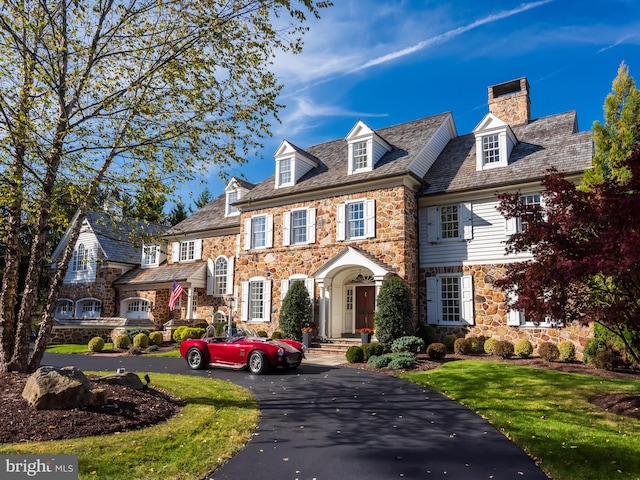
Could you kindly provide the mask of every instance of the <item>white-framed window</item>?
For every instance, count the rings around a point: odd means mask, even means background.
[[[149,313],[151,309],[151,304],[148,300],[141,298],[131,298],[123,301],[124,305],[125,315],[128,318],[144,319],[149,318]]]
[[[369,161],[368,154],[367,141],[359,141],[352,144],[353,167],[353,171],[356,171],[366,169],[369,167]]]
[[[543,200],[541,194],[537,193],[531,194],[524,194],[520,196],[520,201],[525,207],[527,213],[520,217],[514,217],[505,219],[505,232],[508,236],[512,234],[522,232],[526,227],[530,220],[536,213],[544,208]]]
[[[265,214],[261,215],[258,215],[245,219],[244,232],[244,244],[245,250],[271,248],[273,245],[273,216],[269,214]]]
[[[375,203],[374,199],[362,199],[364,200],[351,201],[337,206],[337,241],[371,238],[375,237]]]
[[[299,209],[288,211],[283,214],[283,246],[311,244],[315,242],[315,228],[316,208],[309,208],[307,209]]]
[[[448,325],[473,324],[474,320],[473,309],[473,291],[472,276],[459,274],[441,274],[427,278],[427,311],[428,323],[433,324]]]
[[[194,316],[195,316],[197,312],[198,300],[198,295],[197,290],[196,292],[194,288],[193,294],[191,298],[191,311],[193,315]]]
[[[354,289],[351,287],[346,289],[346,310],[353,310],[354,300]]]
[[[91,318],[100,317],[102,308],[102,302],[97,299],[83,299],[78,301],[76,311],[78,316],[86,318]]]
[[[142,268],[149,267],[154,267],[159,265],[159,245],[144,245],[143,249]]]
[[[295,274],[286,279],[281,280],[281,300],[285,300],[284,299],[290,287],[293,282],[298,280],[304,282],[306,288],[312,303],[313,304],[315,296],[315,282],[314,278],[305,276],[304,274]]]
[[[507,324],[510,326],[537,328],[555,328],[563,326],[561,321],[555,321],[549,317],[541,322],[534,322],[527,316],[525,310],[518,310],[510,307],[517,300],[518,296],[517,292],[510,290],[507,293],[508,310],[507,308]]]
[[[240,214],[237,208],[232,204],[239,200],[239,192],[237,191],[226,192],[226,216],[236,215]]]
[[[271,281],[267,280],[262,277],[254,277],[248,281],[242,282],[242,296],[241,315],[242,321],[249,322],[269,322],[271,315]]]
[[[213,323],[225,323],[227,322],[227,318],[226,314],[223,311],[219,310],[214,313],[213,318]]]
[[[292,162],[291,158],[285,158],[278,161],[278,186],[286,186],[292,184]]]
[[[61,318],[69,318],[73,316],[73,301],[66,299],[59,299],[56,306],[56,317]]]
[[[186,240],[173,243],[173,249],[172,256],[173,262],[189,262],[201,260],[202,254],[202,239],[195,239],[193,240]]]
[[[483,164],[486,165],[498,164],[501,160],[500,155],[500,149],[499,134],[490,134],[482,137],[482,146]]]
[[[457,204],[427,208],[427,231],[428,241],[432,243],[446,241],[469,240],[473,238],[473,216],[471,203],[467,202]]]
[[[84,271],[88,270],[88,265],[89,261],[88,254],[88,250],[84,244],[80,242],[77,246],[74,252],[72,263],[72,270],[77,272],[80,271]]]
[[[206,294],[218,296],[229,295],[233,294],[233,281],[234,257],[228,257],[220,256],[214,260],[212,259],[207,259],[207,279]]]

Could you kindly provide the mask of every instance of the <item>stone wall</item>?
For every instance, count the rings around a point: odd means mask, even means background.
[[[119,315],[119,306],[116,299],[116,292],[112,285],[114,280],[121,276],[126,270],[119,268],[114,268],[98,262],[95,281],[91,283],[75,283],[63,284],[58,295],[58,299],[68,299],[74,302],[86,298],[95,298],[102,301],[102,308],[101,315],[109,317]]]

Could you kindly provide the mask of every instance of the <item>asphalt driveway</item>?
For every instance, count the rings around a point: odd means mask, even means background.
[[[263,376],[254,376],[244,372],[219,370],[191,371],[182,359],[141,356],[121,357],[46,354],[41,364],[59,366],[74,365],[81,369],[112,371],[121,366],[130,371],[186,374],[227,380],[249,389],[257,397],[261,411],[261,421],[251,441],[237,455],[207,478],[213,480],[295,480],[361,480],[419,479],[472,480],[488,479],[501,480],[519,479],[542,480],[549,479],[528,456],[484,420],[461,405],[437,393],[403,380],[369,371],[304,363],[295,371],[278,372]]]

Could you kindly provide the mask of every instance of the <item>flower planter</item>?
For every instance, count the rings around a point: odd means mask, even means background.
[[[306,348],[309,348],[311,345],[313,334],[313,332],[302,332],[303,334],[303,342],[302,342]]]
[[[364,344],[370,343],[371,338],[371,334],[369,333],[362,333],[360,334],[361,338],[361,343]]]

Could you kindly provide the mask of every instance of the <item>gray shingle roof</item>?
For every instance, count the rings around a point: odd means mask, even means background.
[[[167,235],[181,235],[188,234],[216,229],[235,227],[239,227],[240,223],[239,215],[225,217],[226,209],[226,195],[222,194],[184,220],[173,227],[167,233]],[[245,182],[248,187],[253,185]]]
[[[114,220],[106,213],[87,211],[87,219],[108,261],[139,265],[141,261],[142,245],[144,241],[159,241],[159,236],[168,230],[169,226],[146,222],[129,218]]]
[[[174,280],[180,282],[191,281],[195,276],[204,280],[205,276],[206,262],[193,262],[195,263],[171,264],[166,263],[154,268],[137,268],[126,273],[114,281],[114,285],[121,285],[125,284],[130,285],[164,283],[170,283]]]
[[[460,136],[450,141],[426,175],[424,181],[429,184],[423,189],[422,195],[475,190],[541,179],[549,168],[553,167],[567,173],[579,173],[592,166],[592,149],[591,132],[577,132],[575,111],[568,112],[533,120],[529,124],[511,127],[519,142],[513,149],[508,166],[482,171],[476,171],[476,157],[475,138],[473,134]]]

